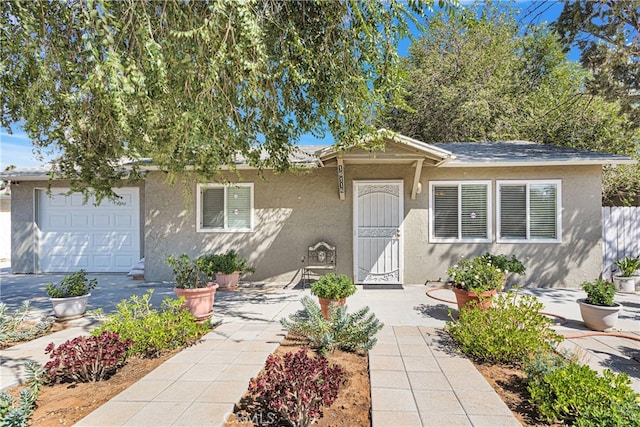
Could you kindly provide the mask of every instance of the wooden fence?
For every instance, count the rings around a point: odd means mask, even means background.
[[[640,256],[640,207],[602,207],[602,230],[603,252],[603,278],[610,279],[614,268],[614,261],[627,256],[636,257]]]

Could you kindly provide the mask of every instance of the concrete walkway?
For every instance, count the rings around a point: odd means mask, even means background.
[[[508,408],[468,360],[456,354],[442,329],[454,305],[425,296],[426,286],[415,285],[396,290],[360,289],[348,302],[350,311],[366,305],[387,325],[380,333],[378,345],[370,352],[370,368],[372,400],[372,423],[374,427],[448,425],[519,425]],[[215,316],[223,324],[203,338],[202,342],[184,350],[81,421],[79,425],[91,426],[124,425],[220,425],[247,388],[249,379],[258,374],[268,356],[280,343],[284,335],[278,320],[301,309],[299,299],[310,291],[267,287],[243,289],[237,292],[220,292],[216,293]],[[640,393],[640,364],[635,358],[640,355],[640,342],[605,336],[575,339],[564,344],[584,353],[588,363],[598,369],[611,368],[628,373],[634,382],[634,388]],[[2,359],[0,367],[2,387],[21,378],[20,367],[26,358],[42,358],[44,346],[51,341],[58,342],[88,331],[93,326],[91,322],[42,338],[44,344],[34,341],[0,352]],[[582,326],[575,298],[582,296],[580,291],[545,289],[521,292],[535,294],[545,305],[545,309],[569,319],[566,324],[556,328],[563,334],[589,332]],[[624,306],[619,325],[622,330],[637,332],[640,318],[640,295],[617,296]],[[440,298],[454,300],[451,291],[437,291]],[[156,286],[160,295],[170,294],[168,286]],[[109,301],[118,301],[119,292],[111,291]],[[113,309],[109,302],[100,302],[108,313]],[[133,290],[138,294],[145,290],[138,284]],[[3,301],[6,295],[3,281]]]

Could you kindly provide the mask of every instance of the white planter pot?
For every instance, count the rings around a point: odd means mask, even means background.
[[[614,276],[613,281],[615,285],[616,291],[626,293],[635,293],[636,283],[640,278],[636,276],[627,277],[619,276]]]
[[[86,310],[88,299],[91,294],[90,293],[85,295],[65,298],[49,298],[53,306],[53,310],[55,315],[58,320],[67,320],[83,316]]]
[[[602,306],[587,304],[584,299],[578,299],[577,302],[579,305],[582,318],[588,328],[598,331],[604,331],[608,329],[614,328],[617,322],[619,313],[622,307],[621,304],[617,303],[613,306]]]

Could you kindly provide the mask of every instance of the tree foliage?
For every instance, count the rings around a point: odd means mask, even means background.
[[[572,46],[577,46],[581,52],[580,60],[583,66],[592,72],[587,85],[590,91],[614,100],[620,100],[623,110],[632,114],[636,125],[640,124],[640,0],[620,0],[614,1],[596,0],[566,1],[554,27],[561,36],[562,42],[567,50]]]
[[[173,175],[189,169],[202,176],[216,180],[222,166],[234,167],[240,155],[255,167],[282,171],[291,167],[287,156],[301,134],[331,132],[341,148],[376,128],[379,109],[400,103],[401,68],[396,47],[399,40],[410,34],[409,25],[432,0],[381,3],[375,0],[297,1],[263,0],[119,0],[3,1],[0,17],[0,95],[2,102],[2,127],[20,120],[38,150],[56,149],[61,155],[54,172],[73,181],[73,189],[93,187],[99,197],[110,194],[110,187],[123,184],[122,159],[139,160],[151,156],[155,165]],[[136,162],[126,174],[129,180],[140,179],[140,167]],[[452,2],[438,1],[451,10]]]
[[[531,27],[525,34],[516,23],[512,10],[487,5],[482,9],[470,8],[468,14],[478,14],[472,25],[455,17],[435,14],[426,21],[427,31],[411,45],[406,65],[409,76],[405,101],[410,109],[391,108],[386,114],[386,123],[389,128],[426,142],[465,141],[529,140],[549,144],[635,156],[640,146],[640,133],[629,114],[621,111],[621,103],[586,91],[584,83],[591,73],[566,58],[557,34],[545,25]],[[623,200],[633,198],[633,190],[640,182],[640,168],[633,166],[624,168],[624,176],[632,178],[632,184],[608,180],[606,199],[622,196]]]

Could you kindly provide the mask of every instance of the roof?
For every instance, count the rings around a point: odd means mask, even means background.
[[[403,149],[402,153],[386,152],[368,152],[352,153],[351,162],[395,161],[396,158],[404,161],[414,159],[408,154],[413,153],[416,158],[425,158],[431,161],[424,164],[442,167],[478,167],[523,166],[583,165],[632,164],[636,162],[628,156],[597,152],[524,141],[435,143],[429,144],[395,133],[382,130],[389,141],[395,143]],[[293,164],[310,167],[323,167],[327,161],[332,166],[341,153],[332,146],[298,146],[290,155],[289,159]],[[37,167],[18,168],[0,173],[0,179],[9,180],[45,180],[52,167],[48,166]],[[149,166],[142,166],[152,170],[152,159],[145,158],[138,161]],[[239,155],[236,161],[237,166],[246,165],[246,160]],[[122,160],[123,167],[133,163],[129,160]],[[262,155],[266,158],[266,152]]]
[[[438,143],[432,144],[440,148],[451,151],[455,155],[455,159],[447,163],[445,167],[480,167],[501,166],[568,165],[632,164],[636,162],[628,156],[590,151],[526,141],[505,141],[503,142],[478,142],[456,143]]]

